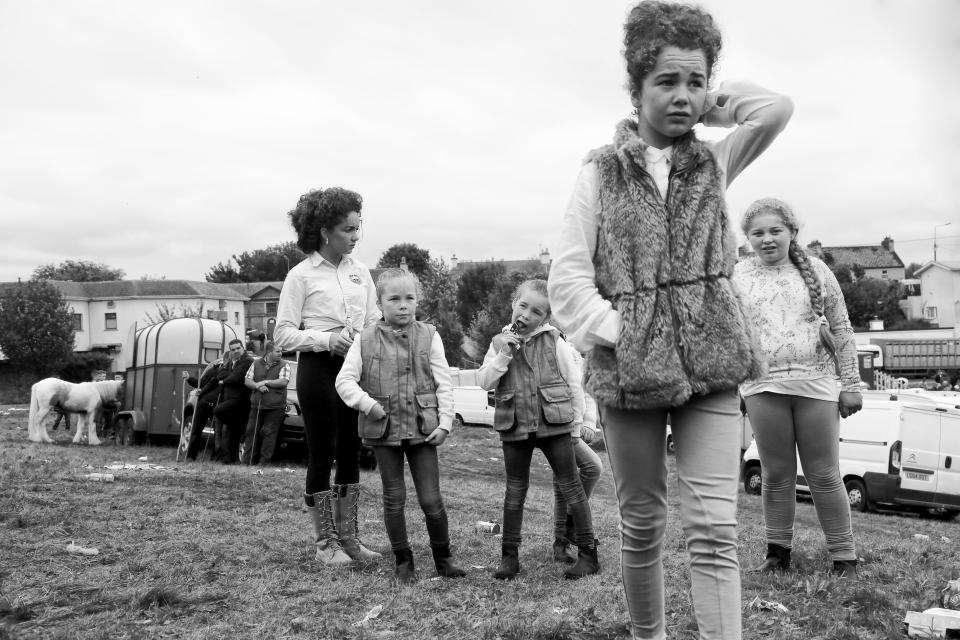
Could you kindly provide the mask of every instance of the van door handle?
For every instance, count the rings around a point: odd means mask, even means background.
[[[952,460],[952,456],[947,456],[945,460],[945,468],[949,469],[950,467],[951,469]]]

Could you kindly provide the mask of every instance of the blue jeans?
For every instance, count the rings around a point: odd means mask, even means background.
[[[680,407],[645,410],[627,410],[602,406],[603,430],[620,509],[621,555],[622,580],[635,639],[664,639],[664,586],[662,550],[667,514],[666,420],[669,413],[676,450],[676,462],[679,484],[679,511],[689,556],[692,598],[701,640],[741,640],[741,589],[736,536],[736,518],[739,466],[739,408],[735,390],[694,397]]]
[[[579,475],[575,459],[572,438],[568,433],[544,438],[533,436],[523,440],[502,442],[506,477],[506,488],[504,500],[503,529],[502,545],[520,545],[524,504],[529,485],[530,466],[534,449],[539,448],[545,456],[573,516],[574,526],[574,543],[580,546],[593,545],[594,537],[590,508]]]
[[[587,499],[589,499],[601,476],[603,468],[600,456],[585,442],[579,438],[574,438],[573,443],[576,464],[579,470],[579,477]],[[569,512],[567,504],[558,482],[555,477],[554,482],[555,506],[554,521],[554,535],[558,538],[566,538],[568,533],[566,527],[567,516]]]
[[[448,521],[439,486],[439,470],[437,450],[434,445],[425,443],[411,445],[408,440],[403,440],[400,446],[373,446],[383,487],[384,524],[393,551],[409,548],[405,519],[406,487],[404,475],[404,455],[408,461],[419,503],[424,514],[431,547],[434,549],[449,545]]]

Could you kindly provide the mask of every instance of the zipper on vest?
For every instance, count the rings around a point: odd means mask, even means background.
[[[678,169],[675,163],[671,165],[671,171],[668,177],[668,187],[664,205],[667,215],[667,225],[668,233],[667,248],[671,280],[673,275],[672,268],[674,264],[673,241],[674,237],[673,218],[670,203],[674,179],[681,175],[689,170],[690,162]],[[674,294],[675,286],[668,286],[666,291],[670,301],[670,312],[673,325],[680,364],[685,376],[689,382],[690,374],[684,354],[685,347],[680,327],[681,323],[677,316],[676,301]]]

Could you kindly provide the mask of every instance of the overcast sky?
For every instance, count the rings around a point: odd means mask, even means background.
[[[585,152],[610,141],[615,123],[630,113],[622,54],[622,22],[632,2],[553,0],[303,2],[0,0],[0,282],[29,277],[36,266],[71,259],[92,260],[125,270],[128,278],[159,277],[202,280],[209,268],[237,253],[294,239],[286,214],[309,189],[340,185],[363,194],[364,233],[355,255],[371,267],[393,243],[412,242],[445,259],[527,258],[557,246],[559,225]],[[790,202],[806,222],[800,239],[831,245],[877,244],[889,234],[905,263],[931,260],[936,230],[941,260],[960,260],[960,3],[953,0],[704,1],[718,19],[726,42],[716,79],[746,78],[794,98],[796,114],[783,135],[732,185],[727,198],[735,218],[755,198],[774,195]]]

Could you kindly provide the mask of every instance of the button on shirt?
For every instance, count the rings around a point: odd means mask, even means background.
[[[275,343],[285,351],[328,351],[331,334],[337,334],[344,328],[348,328],[355,334],[382,317],[376,302],[376,290],[369,268],[346,254],[337,266],[314,252],[289,271],[280,293],[274,339]]]

